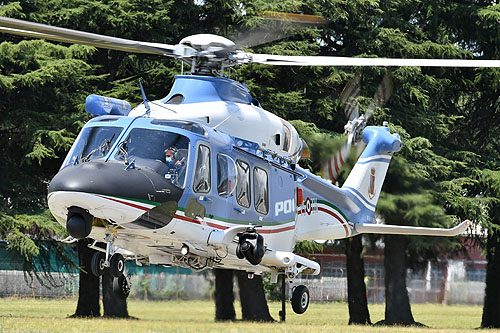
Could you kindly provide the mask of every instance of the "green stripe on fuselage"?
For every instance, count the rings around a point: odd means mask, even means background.
[[[349,219],[346,216],[339,208],[327,201],[318,199],[317,202],[325,205],[330,207],[334,209],[342,215],[348,223]]]
[[[294,217],[290,219],[277,222],[255,221],[245,221],[230,219],[210,214],[207,214],[205,217],[216,220],[222,222],[241,225],[248,225],[250,224],[257,225],[261,224],[265,226],[273,226],[280,225],[288,223],[295,221]],[[185,208],[181,207],[178,207],[178,210],[185,212]]]

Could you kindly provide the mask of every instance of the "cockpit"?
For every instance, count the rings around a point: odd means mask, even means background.
[[[123,127],[109,126],[104,127],[88,127],[84,128],[75,142],[68,156],[63,164],[63,167],[70,165],[75,165],[84,162],[105,157],[120,135],[123,130]]]
[[[113,158],[123,162],[127,165],[133,163],[137,166],[144,167],[152,170],[161,175],[178,187],[183,187],[186,175],[186,168],[188,160],[189,142],[188,138],[179,134],[160,130],[141,128],[133,128],[125,139],[118,144],[117,151]]]
[[[146,169],[156,172],[176,186],[182,189],[185,185],[186,173],[189,156],[190,139],[186,136],[167,130],[166,126],[153,126],[146,124],[147,128],[140,124],[141,127],[134,127],[126,133],[122,133],[128,124],[120,120],[109,118],[108,121],[91,121],[80,133],[61,168],[97,160],[123,162],[124,168],[129,167]],[[174,127],[169,124],[167,126]]]

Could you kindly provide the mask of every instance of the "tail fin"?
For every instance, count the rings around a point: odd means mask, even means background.
[[[364,207],[362,217],[356,222],[365,223],[374,222],[374,215],[375,209],[380,193],[393,153],[401,150],[401,141],[398,134],[390,134],[388,127],[377,127],[369,126],[364,129],[362,136],[363,140],[367,145],[365,149],[346,180],[342,188],[346,191],[351,199],[358,204],[359,207]]]

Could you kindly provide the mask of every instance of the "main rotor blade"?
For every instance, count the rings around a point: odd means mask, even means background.
[[[103,48],[128,52],[173,56],[177,56],[174,52],[175,46],[166,44],[143,42],[108,36],[52,26],[16,19],[9,18],[0,16],[0,31],[2,32],[30,37],[46,39],[61,42],[74,43],[88,45]]]
[[[500,60],[476,60],[454,59],[410,59],[388,58],[357,58],[326,56],[286,56],[266,54],[254,54],[248,53],[251,62],[271,65],[290,66],[381,66],[385,67],[396,66],[411,66],[434,67],[500,67]]]
[[[259,28],[245,32],[239,35],[235,43],[239,49],[247,48],[269,43],[289,37],[308,27],[316,27],[323,26],[329,23],[329,20],[323,17],[315,15],[299,14],[271,11],[259,11],[258,16],[263,19],[263,23],[259,24]]]

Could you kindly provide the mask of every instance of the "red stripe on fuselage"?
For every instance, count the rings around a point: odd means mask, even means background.
[[[141,210],[148,211],[151,209],[146,207],[145,207],[135,204],[134,204],[127,202],[112,198],[99,195],[97,195],[97,196],[113,201],[130,206]]]
[[[229,227],[216,224],[211,222],[207,222],[203,223],[203,222],[198,220],[176,214],[174,217],[175,218],[188,222],[194,223],[200,225],[205,224],[208,226],[219,229],[224,230],[228,229]],[[266,234],[282,232],[290,230],[292,230],[296,227],[294,225],[290,226],[276,229],[270,229],[256,230],[260,233]]]
[[[258,230],[257,228],[258,233],[267,234],[282,232],[290,230],[293,230],[295,227],[295,225],[293,225],[291,226],[285,227],[277,229],[270,229]]]
[[[228,229],[229,227],[209,222],[202,223],[202,221],[177,214],[173,217],[181,220],[201,225],[204,224],[210,227],[219,229],[224,230]],[[136,208],[147,211],[151,209],[140,206],[116,199],[102,196],[99,195],[100,197],[130,206]],[[295,229],[295,225],[276,229],[260,230],[259,233],[276,233]]]
[[[318,207],[318,210],[326,213],[332,216],[338,220],[342,225],[344,228],[346,232],[346,237],[350,236],[349,235],[349,231],[346,225],[342,219],[335,213],[332,211],[326,209],[322,207]]]

